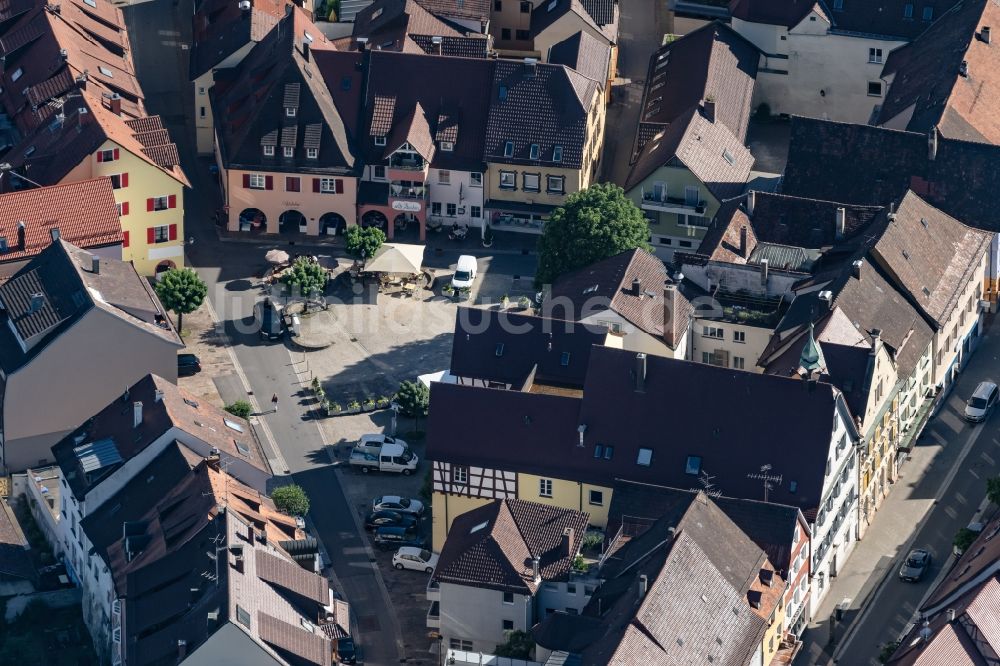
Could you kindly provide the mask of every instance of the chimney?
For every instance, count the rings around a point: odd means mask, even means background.
[[[648,576],[645,574],[641,574],[639,577],[639,586],[638,593],[640,602],[645,598],[648,590]]]
[[[672,283],[665,283],[664,288],[664,330],[665,336],[668,331],[673,331],[673,316],[677,309],[677,286]]]
[[[37,292],[30,295],[29,313],[34,313],[40,310],[45,304],[45,299],[44,294],[40,292]]]
[[[948,609],[947,612],[948,622],[954,622],[956,618],[956,613],[955,609]],[[984,28],[987,32],[990,28]],[[988,39],[988,32],[987,37]]]
[[[24,220],[18,222],[17,226],[18,244],[21,250],[25,249],[26,226]]]
[[[635,359],[635,392],[644,392],[647,368],[646,363],[646,354],[641,352],[636,354]]]
[[[760,275],[761,285],[766,288],[768,281],[769,262],[766,258],[760,261]]]
[[[186,657],[187,653],[187,641],[184,639],[177,639],[177,651],[178,661],[182,661]]]
[[[134,401],[133,404],[133,427],[138,428],[142,424],[143,418],[143,403],[140,401]]]
[[[50,237],[53,242],[59,240],[61,235],[59,227],[54,227],[50,229]]]
[[[540,569],[540,559],[537,557],[532,557],[532,575],[533,579],[536,583],[540,582],[541,578]]]
[[[877,353],[880,341],[881,333],[881,329],[873,328],[870,333],[872,340],[872,350],[871,354],[874,356]]]
[[[836,216],[835,239],[839,241],[843,239],[845,233],[846,219],[846,207],[838,207],[836,210]]]
[[[752,217],[754,212],[755,204],[755,191],[751,190],[747,194],[746,209],[747,215]]]
[[[356,41],[358,45],[358,50],[362,52],[366,50],[368,39],[367,37],[356,37]]]
[[[861,279],[861,272],[863,265],[863,260],[859,259],[852,262],[852,274],[855,279]]]
[[[535,77],[537,69],[537,59],[533,58],[524,58],[524,64],[525,76],[529,78]]]
[[[88,78],[88,71],[84,69],[84,72],[77,77],[76,77],[75,81],[81,91],[85,91],[87,86]]]
[[[969,75],[969,66],[967,60],[963,60],[960,64],[959,71],[960,76],[967,78]]]
[[[744,258],[748,257],[748,231],[746,225],[742,225],[740,229],[739,252],[740,256]]]
[[[631,290],[632,295],[637,296],[641,296],[642,291],[641,288],[641,281],[638,277],[634,277],[632,281]]]
[[[304,61],[308,62],[310,59],[310,45],[307,40],[303,40],[302,45],[302,56]]]
[[[980,37],[982,42],[986,44],[990,44],[991,34],[991,30],[990,26],[985,26],[981,28]]]
[[[561,538],[561,549],[560,551],[563,557],[572,557],[575,555],[572,551],[575,534],[575,530],[570,527],[565,528]]]
[[[434,52],[438,55],[442,55],[442,46],[443,38],[440,36],[432,36],[432,43],[434,47]]]
[[[832,291],[828,290],[824,290],[819,292],[818,297],[820,301],[825,303],[828,310],[831,306],[832,298]]]
[[[156,389],[154,392],[154,403],[158,403],[162,402],[165,394],[162,390]]]
[[[936,158],[938,143],[938,131],[936,126],[931,128],[930,132],[928,134],[928,160],[933,162]]]
[[[100,257],[97,255],[91,255],[91,272],[94,274],[100,274]]]
[[[703,105],[704,115],[709,122],[714,123],[716,116],[716,103],[714,98],[710,97],[704,100]]]
[[[113,113],[117,116],[121,116],[122,108],[122,103],[120,95],[114,92],[110,97],[109,107],[112,113]]]

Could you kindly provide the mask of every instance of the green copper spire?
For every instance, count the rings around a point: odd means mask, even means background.
[[[801,352],[799,372],[802,376],[810,375],[814,372],[821,372],[826,370],[825,361],[821,347],[816,341],[814,335],[814,327],[810,323],[808,338]]]

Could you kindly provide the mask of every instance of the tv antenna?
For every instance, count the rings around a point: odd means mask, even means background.
[[[746,476],[748,478],[762,481],[764,492],[764,501],[767,502],[769,491],[773,489],[775,483],[780,484],[783,478],[782,474],[777,474],[771,473],[772,465],[766,464],[761,466],[759,473],[751,473]]]
[[[706,494],[712,497],[721,497],[722,493],[721,489],[718,489],[713,481],[715,477],[714,475],[709,475],[703,468],[698,479]]]

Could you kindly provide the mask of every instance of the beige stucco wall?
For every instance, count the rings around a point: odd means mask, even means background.
[[[535,37],[533,44],[533,50],[539,53],[543,61],[548,61],[548,55],[551,47],[583,30],[603,43],[611,45],[606,36],[574,12],[567,12],[560,19],[553,23]]]
[[[988,277],[988,254],[983,255],[957,301],[957,305],[948,320],[934,336],[934,383],[947,382],[946,374],[959,355],[955,348],[957,343],[965,338],[977,324],[979,319],[978,308],[978,300],[983,298],[983,289]]]
[[[474,509],[485,505],[494,500],[486,498],[476,498],[444,493],[435,491],[433,495],[432,502],[433,511],[432,536],[432,550],[439,553],[443,546],[452,523],[456,517]]]
[[[629,199],[642,209],[643,191],[651,194],[655,182],[665,183],[668,197],[684,198],[686,187],[697,187],[699,191],[699,198],[706,203],[705,211],[702,216],[707,224],[716,214],[720,205],[718,201],[701,181],[689,170],[685,167],[661,166],[626,193]],[[643,212],[650,221],[650,231],[653,246],[658,250],[696,250],[705,234],[705,227],[685,225],[679,223],[678,214],[644,209]]]
[[[52,460],[50,448],[64,435],[77,427],[119,396],[126,389],[151,371],[175,383],[177,375],[176,353],[180,346],[124,321],[96,306],[55,339],[39,354],[22,368],[8,376],[4,400],[4,463],[10,471],[20,471],[39,462]]]
[[[719,320],[696,318],[694,322],[694,330],[692,336],[692,348],[691,361],[704,362],[703,353],[714,354],[719,351],[727,352],[729,359],[728,367],[737,368],[734,358],[738,357],[744,359],[743,370],[759,373],[764,370],[756,365],[772,334],[772,329]],[[723,330],[723,338],[708,337],[704,334],[705,326]],[[744,333],[745,342],[735,342],[735,335],[738,331]]]
[[[589,524],[602,528],[607,525],[608,514],[613,488],[569,480],[523,473],[518,473],[518,498],[551,506],[586,512],[590,515]],[[553,481],[551,497],[541,496],[539,482],[542,478]],[[589,502],[591,490],[602,493],[601,504],[593,504]]]
[[[299,210],[307,219],[307,234],[316,235],[320,233],[319,218],[326,213],[336,213],[342,216],[349,226],[356,223],[357,179],[352,176],[237,170],[233,169],[224,172],[227,185],[229,212],[228,227],[229,231],[239,231],[239,215],[246,208],[258,208],[267,218],[267,233],[279,233],[279,217],[286,210]],[[339,178],[344,182],[343,192],[339,194],[313,192],[312,178]],[[243,187],[243,174],[260,174],[273,177],[273,190],[247,189]],[[286,191],[286,177],[299,177],[301,192],[290,192]]]

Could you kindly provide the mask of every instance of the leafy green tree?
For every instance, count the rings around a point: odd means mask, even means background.
[[[292,516],[304,516],[308,513],[310,506],[310,502],[308,497],[302,487],[293,484],[279,487],[273,491],[271,497],[279,511]]]
[[[225,411],[244,420],[248,420],[252,412],[252,406],[248,401],[242,400],[238,400],[224,407]]]
[[[508,633],[506,643],[497,646],[495,653],[496,656],[514,659],[520,659],[525,660],[529,659],[534,648],[535,644],[527,632],[520,630],[515,630]]]
[[[963,552],[969,548],[976,539],[979,533],[964,527],[959,529],[953,541],[953,545],[958,551]]]
[[[362,227],[358,224],[348,228],[345,236],[346,250],[349,255],[358,259],[368,259],[372,257],[386,240],[386,234],[376,226]]]
[[[281,279],[291,294],[296,294],[306,298],[323,291],[326,285],[328,275],[325,269],[318,263],[307,257],[299,257],[288,270],[283,273]]]
[[[1000,506],[1000,477],[995,477],[987,480],[987,490],[986,494],[989,500],[995,505]]]
[[[539,242],[539,265],[536,274],[536,287],[551,283],[563,274],[629,250],[640,248],[651,251],[648,223],[640,209],[626,197],[622,188],[610,183],[601,183],[570,195],[564,205],[555,210],[546,224]]]
[[[187,314],[195,311],[201,306],[207,294],[207,286],[193,269],[187,268],[175,268],[166,271],[155,286],[156,293],[164,307],[178,315],[177,330],[181,331],[183,314]]]
[[[396,395],[396,402],[398,403],[403,414],[414,418],[414,430],[416,431],[419,418],[423,416],[427,416],[429,407],[429,388],[419,381],[403,381]]]
[[[883,645],[878,656],[878,661],[883,664],[887,663],[898,648],[901,643],[898,641],[891,641]]]

